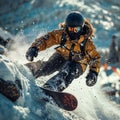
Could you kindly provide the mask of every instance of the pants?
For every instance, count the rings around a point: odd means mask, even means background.
[[[43,63],[39,69],[40,70],[36,71],[34,76],[37,78],[37,77],[49,75],[55,72],[56,71],[60,70],[65,63],[67,61],[58,53],[54,53],[49,59],[48,61],[44,62]]]
[[[73,80],[73,79],[77,78],[83,73],[82,68],[77,62],[71,62],[64,59],[59,53],[56,53],[54,54],[50,57],[48,61],[44,62],[40,69],[35,73],[35,77],[37,78],[37,77],[49,75],[55,72],[55,71],[59,71],[58,73],[46,82],[43,86],[45,88],[46,88],[57,91],[61,91],[65,89]],[[74,73],[76,72],[76,65],[77,65],[79,70],[78,73]]]

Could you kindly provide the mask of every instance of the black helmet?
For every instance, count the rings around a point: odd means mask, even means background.
[[[85,23],[84,18],[80,12],[75,11],[73,12],[72,12],[69,14],[68,15],[66,18],[66,19],[65,23],[67,27],[77,27],[78,26],[83,27]]]
[[[79,38],[81,34],[85,23],[84,18],[80,12],[75,11],[73,12],[72,12],[69,14],[68,15],[66,18],[65,25],[66,23],[66,30],[71,40],[74,40],[79,39]],[[75,33],[74,31],[69,31],[69,27],[77,27],[74,29],[77,29]]]

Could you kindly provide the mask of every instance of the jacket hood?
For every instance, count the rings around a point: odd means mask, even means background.
[[[83,34],[86,38],[90,37],[94,37],[95,35],[95,29],[91,23],[88,19],[85,19],[85,24],[83,28]]]
[[[85,24],[83,28],[83,30],[81,34],[84,35],[85,38],[92,37],[96,36],[95,35],[95,29],[91,23],[86,17],[85,20]],[[59,24],[59,28],[66,29],[66,26],[64,21],[63,23],[61,23]]]

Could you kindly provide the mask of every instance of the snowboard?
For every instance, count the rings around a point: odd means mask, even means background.
[[[58,106],[59,107],[63,109],[68,111],[72,111],[75,110],[78,104],[78,102],[75,96],[69,93],[63,92],[58,92],[50,90],[49,90],[45,88],[40,87],[40,89],[42,89],[45,94],[52,97],[54,101]]]

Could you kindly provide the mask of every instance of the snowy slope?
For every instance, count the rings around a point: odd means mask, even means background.
[[[82,12],[85,17],[89,18],[94,25],[96,29],[96,37],[94,41],[97,47],[104,50],[105,46],[108,48],[111,41],[111,36],[116,33],[117,30],[119,30],[120,11],[120,7],[119,1],[115,0],[114,1],[110,0],[74,0],[45,0],[20,0],[18,5],[18,1],[11,4],[11,2],[9,1],[7,5],[4,0],[0,0],[0,11],[0,27],[6,30],[6,32],[0,29],[0,36],[3,36],[4,39],[11,38],[15,40],[15,42],[12,46],[11,51],[7,51],[7,57],[3,55],[0,55],[0,78],[1,78],[7,81],[11,81],[15,82],[16,78],[20,80],[22,84],[22,88],[21,92],[22,96],[14,103],[13,103],[4,96],[0,94],[0,120],[62,120],[120,120],[120,108],[117,104],[110,101],[101,88],[101,86],[109,81],[118,85],[119,83],[119,78],[113,71],[108,76],[102,67],[97,84],[93,87],[87,87],[85,83],[85,79],[86,73],[78,79],[74,80],[73,82],[65,91],[69,92],[73,94],[77,97],[79,103],[77,108],[74,112],[69,112],[62,110],[57,107],[47,103],[40,102],[38,99],[45,94],[41,93],[41,92],[36,85],[40,86],[53,75],[39,78],[35,80],[31,73],[24,65],[27,61],[25,57],[25,53],[28,48],[33,40],[39,35],[44,34],[48,31],[58,28],[59,22],[63,22],[65,17],[69,11],[74,10],[78,10]],[[35,58],[35,62],[39,59],[47,60],[54,51],[54,47],[42,52],[40,52],[38,58]],[[14,35],[9,34],[8,31]],[[15,0],[11,0],[12,2]]]
[[[15,84],[16,77],[21,81],[23,90],[21,91],[22,95],[15,103],[13,103],[0,94],[0,120],[8,120],[6,119],[15,120],[37,120],[42,119],[40,120],[50,119],[55,120],[60,117],[61,119],[65,120],[65,117],[53,106],[48,105],[50,104],[45,104],[39,101],[40,96],[42,96],[42,94],[40,90],[37,89],[39,88],[35,86],[34,79],[29,70],[24,66],[17,63],[14,63],[10,61],[4,56],[0,56],[0,67],[2,67],[2,69],[0,69],[0,78],[2,78],[7,81],[13,81]],[[56,113],[57,115],[57,116],[52,114]],[[51,108],[52,106],[52,110]]]
[[[42,85],[46,79],[50,78],[49,77],[37,79],[35,83],[34,79],[30,71],[24,65],[18,64],[20,63],[10,61],[9,59],[4,56],[0,55],[0,67],[3,69],[0,69],[0,78],[1,78],[7,81],[12,81],[15,83],[16,78],[20,80],[22,84],[22,91],[21,89],[22,96],[14,103],[13,103],[2,95],[0,93],[0,120],[7,120],[8,118],[12,120],[84,120],[113,120],[119,120],[120,118],[119,112],[120,112],[116,105],[111,102],[105,97],[103,93],[100,89],[99,82],[98,82],[96,86],[90,88],[86,86],[85,81],[85,74],[78,79],[74,80],[72,84],[65,91],[69,92],[73,94],[77,97],[79,103],[77,108],[74,112],[69,112],[62,110],[55,106],[50,104],[51,103],[46,103],[39,101],[39,97],[40,98],[45,95],[40,91],[36,85]],[[104,73],[104,71],[101,71],[103,78],[105,78]]]

